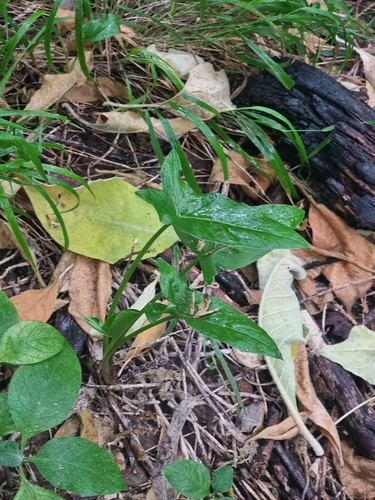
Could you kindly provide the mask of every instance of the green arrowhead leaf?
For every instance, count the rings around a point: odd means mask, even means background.
[[[275,343],[263,329],[250,320],[244,315],[216,297],[210,297],[209,307],[203,316],[199,316],[199,310],[205,303],[207,296],[200,292],[190,290],[172,267],[162,259],[158,259],[157,264],[161,274],[161,289],[164,296],[174,307],[178,317],[183,318],[187,324],[200,333],[210,338],[226,343],[243,351],[280,357],[280,354]]]
[[[20,488],[15,497],[14,500],[62,500],[62,497],[54,492],[29,483],[29,482],[22,478],[21,479],[21,484]]]
[[[84,40],[93,42],[100,41],[115,35],[120,32],[120,28],[119,23],[117,17],[113,14],[108,14],[100,18],[89,21],[84,24],[83,28],[83,32]]]
[[[210,494],[210,475],[208,469],[202,464],[193,460],[181,460],[165,466],[163,468],[163,472],[167,480],[176,491],[189,498],[194,499],[202,499]]]
[[[77,398],[81,383],[81,368],[77,356],[65,340],[62,350],[54,356],[37,364],[20,366],[14,374],[9,386],[8,397],[9,408],[14,421],[21,433],[24,441],[38,433],[55,426],[62,422],[67,416]]]
[[[228,492],[232,486],[234,474],[233,473],[233,468],[229,466],[225,466],[218,469],[214,474],[211,485],[213,490],[214,494]]]
[[[139,191],[137,195],[154,206],[158,213],[161,221],[166,225],[171,224],[178,230],[205,242],[211,242],[228,246],[243,247],[254,249],[285,248],[301,248],[308,247],[307,242],[291,228],[301,223],[304,212],[294,207],[277,205],[269,205],[261,207],[252,207],[242,203],[238,203],[222,195],[215,193],[203,195],[197,195],[181,178],[180,160],[176,152],[172,150],[162,167],[162,191],[149,190]]]
[[[43,475],[52,485],[83,496],[106,495],[116,493],[127,488],[118,466],[108,453],[90,441],[77,437],[53,439],[47,442],[34,457],[27,458],[36,465]]]
[[[16,467],[22,463],[22,455],[17,443],[13,441],[0,441],[0,466]]]
[[[55,355],[62,349],[66,341],[62,335],[52,326],[38,321],[25,321],[11,326],[4,334],[0,342],[0,363],[7,363],[15,365],[31,364],[38,363]]]
[[[18,323],[19,319],[17,311],[13,304],[3,291],[0,291],[0,342],[4,333],[12,326]]]
[[[13,420],[12,416],[9,409],[8,400],[8,393],[4,392],[5,393],[0,393],[0,438],[8,434],[10,434],[16,431],[17,427]]]
[[[75,210],[71,210],[76,204],[76,198],[68,191],[58,186],[42,186],[60,210],[69,236],[70,250],[79,254],[113,263],[135,251],[139,251],[161,226],[158,216],[153,207],[139,199],[136,195],[138,190],[128,183],[119,178],[108,179],[89,183],[93,194],[87,189],[83,187],[77,189],[80,201],[79,205]],[[36,214],[43,226],[58,244],[64,245],[64,237],[47,201],[32,187],[26,188]],[[169,228],[160,237],[144,258],[156,255],[172,245],[178,239],[173,229]]]

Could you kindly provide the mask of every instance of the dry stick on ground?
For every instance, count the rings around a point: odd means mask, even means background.
[[[219,418],[219,422],[227,429],[230,434],[236,437],[239,442],[244,442],[245,438],[243,434],[237,429],[227,416],[226,412],[220,403],[223,403],[228,406],[226,402],[214,394],[204,382],[197,372],[187,363],[175,340],[171,337],[170,342],[173,348],[178,355],[186,371],[202,395],[206,402]]]

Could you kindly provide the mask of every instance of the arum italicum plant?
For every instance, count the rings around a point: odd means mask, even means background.
[[[220,267],[231,271],[249,264],[276,248],[305,248],[309,245],[295,230],[302,220],[304,212],[294,207],[285,205],[271,205],[254,207],[234,201],[220,194],[197,194],[181,177],[181,166],[178,154],[172,150],[161,168],[162,191],[149,189],[137,192],[138,196],[154,206],[163,225],[148,242],[136,257],[127,271],[113,301],[106,322],[99,324],[97,319],[87,317],[88,322],[104,336],[104,347],[102,371],[104,379],[109,383],[111,379],[111,358],[120,346],[143,331],[159,323],[171,320],[184,320],[190,327],[208,338],[225,343],[246,352],[251,352],[279,358],[280,354],[274,342],[262,328],[221,300],[190,289],[184,276],[190,267],[197,264],[201,267],[206,285],[211,284]],[[172,225],[182,243],[196,253],[196,258],[180,274],[164,260],[159,258],[157,264],[161,277],[161,291],[140,311],[133,309],[116,312],[117,304],[125,287],[137,266],[157,238]],[[145,313],[150,324],[128,334],[132,325]],[[163,296],[168,302],[168,306],[157,301]]]

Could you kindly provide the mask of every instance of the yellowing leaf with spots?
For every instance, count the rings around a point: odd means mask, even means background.
[[[120,178],[113,178],[108,180],[101,180],[90,183],[91,192],[83,186],[77,189],[80,199],[79,205],[75,210],[67,211],[77,205],[76,198],[69,192],[57,186],[44,186],[45,190],[60,211],[69,236],[69,249],[78,254],[112,263],[117,261],[133,252],[138,252],[162,225],[154,208],[150,205],[136,196],[137,189]],[[64,242],[62,230],[49,204],[33,187],[27,187],[26,190],[38,218],[43,226],[55,241],[63,246]],[[169,228],[159,237],[144,258],[157,255],[179,239],[173,229]]]

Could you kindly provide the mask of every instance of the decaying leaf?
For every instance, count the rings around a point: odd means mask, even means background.
[[[97,119],[95,123],[88,122],[77,115],[73,109],[66,103],[61,106],[66,108],[77,120],[95,131],[109,133],[149,133],[148,125],[139,113],[131,111],[120,112],[114,111],[98,113]],[[195,124],[182,117],[169,119],[169,122],[178,138],[195,128]],[[155,132],[158,137],[163,140],[168,140],[164,131],[164,127],[159,119],[151,118],[151,122]]]
[[[354,50],[360,55],[363,65],[366,81],[366,87],[369,98],[367,104],[373,108],[375,107],[375,56],[371,54],[360,48],[354,47]]]
[[[263,194],[266,190],[276,178],[276,176],[273,170],[267,161],[262,159],[253,159],[259,163],[267,175],[265,175],[251,163],[238,153],[232,150],[227,153],[228,161],[229,183],[232,185],[240,185],[247,196],[254,200],[258,199],[259,195]],[[218,158],[213,166],[209,180],[210,183],[220,182],[224,182],[224,176],[221,162]]]
[[[20,321],[34,320],[43,322],[47,322],[55,309],[59,285],[58,279],[45,288],[36,290],[28,290],[10,299],[16,308],[19,316]]]
[[[96,317],[104,322],[106,317],[106,306],[112,292],[112,279],[109,264],[102,261],[78,255],[76,259],[74,267],[71,274],[69,286],[69,295],[71,299],[69,307],[69,313],[74,317],[76,321],[86,333],[89,333],[91,328],[84,320],[82,316],[83,314],[89,317]]]
[[[124,45],[123,40],[138,48],[142,47],[136,43],[133,39],[135,38],[136,34],[136,33],[132,27],[121,24],[120,27],[120,33],[114,36],[123,49],[125,48]]]
[[[248,441],[252,441],[262,439],[282,440],[291,439],[299,434],[300,430],[293,417],[289,416],[280,423],[266,428],[256,435],[248,439]],[[309,412],[301,412],[300,415],[302,422],[306,422],[309,416]]]
[[[56,438],[73,437],[78,435],[79,434],[80,426],[80,421],[79,416],[75,414],[70,417],[66,420],[64,422],[59,428],[53,437]]]
[[[94,81],[86,82],[81,85],[71,88],[65,96],[65,99],[75,103],[85,103],[94,102],[104,98],[114,97],[122,102],[126,102],[128,99],[128,93],[126,87],[119,82],[107,77],[99,77]]]
[[[216,73],[211,63],[203,63],[196,66],[190,70],[188,79],[184,87],[173,99],[173,101],[187,108],[197,116],[203,120],[208,120],[214,117],[215,114],[185,99],[185,95],[193,97],[202,101],[220,112],[236,109],[230,99],[230,90],[229,81],[224,70],[217,71]],[[172,108],[171,113],[176,113]]]
[[[344,465],[340,464],[335,455],[333,456],[336,470],[340,479],[341,484],[345,485],[345,491],[353,498],[359,500],[367,499],[370,500],[375,498],[375,481],[374,468],[375,462],[354,454],[354,449],[343,440],[342,446]]]
[[[295,374],[296,380],[296,394],[300,404],[304,410],[309,412],[309,419],[317,425],[321,431],[330,441],[341,463],[342,463],[342,456],[340,440],[336,427],[330,416],[317,396],[310,377],[307,352],[304,344],[298,344],[294,361]]]
[[[258,260],[259,285],[262,292],[262,297],[259,312],[259,325],[274,339],[284,359],[265,357],[270,373],[290,413],[298,425],[300,432],[314,449],[315,453],[319,456],[324,454],[323,449],[308,430],[301,419],[297,406],[296,395],[296,384],[293,360],[296,348],[296,344],[304,342],[302,331],[302,319],[299,309],[299,302],[291,287],[294,278],[304,278],[305,272],[301,265],[301,261],[288,250],[275,250]]]
[[[80,437],[88,440],[98,444],[98,437],[96,429],[94,423],[93,416],[91,410],[84,410],[79,414],[80,424],[81,422],[80,431]]]
[[[343,304],[347,312],[351,313],[352,308],[357,299],[364,297],[371,284],[370,282],[362,283],[355,283],[359,280],[371,276],[370,272],[348,261],[350,260],[365,268],[372,268],[372,257],[363,237],[349,227],[336,215],[323,205],[311,203],[309,211],[309,223],[312,230],[312,238],[313,250],[297,250],[292,252],[303,260],[312,259],[316,261],[324,261],[328,256],[335,257],[342,255],[348,259],[317,267],[307,273],[311,278],[296,283],[305,298],[317,293],[313,278],[322,273],[333,287],[354,282],[353,286],[349,286],[334,291],[335,295]],[[314,315],[314,309],[309,311]],[[316,307],[319,302],[315,302]]]
[[[82,72],[79,60],[75,59],[72,62],[70,71],[64,74],[47,74],[43,76],[43,82],[41,88],[34,93],[25,109],[28,110],[45,110],[61,99],[69,90],[76,86],[80,86],[86,82],[86,77]],[[93,55],[92,51],[85,50],[85,54],[87,66],[91,72],[93,66]]]
[[[170,49],[166,52],[164,52],[157,50],[156,45],[152,44],[145,49],[157,55],[169,64],[174,70],[179,78],[184,80],[188,77],[190,70],[198,64],[203,64],[206,62],[200,57],[187,52],[178,50]]]
[[[80,199],[79,207],[71,211],[67,210],[76,206],[76,198],[69,192],[57,186],[44,186],[44,189],[61,211],[69,237],[70,245],[68,249],[82,255],[112,263],[142,249],[145,244],[161,226],[157,213],[153,207],[136,196],[137,189],[118,177],[107,180],[101,180],[90,183],[91,192],[83,187],[77,189]],[[33,187],[26,187],[27,193],[31,200],[36,214],[43,226],[58,243],[64,244],[63,234],[49,204]],[[170,227],[155,243],[145,257],[157,255],[179,239]]]
[[[320,350],[320,354],[339,364],[348,371],[362,378],[371,384],[375,386],[375,333],[364,326],[354,326],[351,330],[347,339],[335,345],[326,345]]]
[[[74,252],[66,251],[62,255],[57,265],[54,270],[51,281],[59,280],[59,293],[63,293],[68,291],[71,273],[75,264],[77,256]]]
[[[58,30],[61,35],[65,35],[66,33],[70,32],[74,29],[75,23],[75,13],[64,6],[60,6],[57,11],[56,18],[56,19],[60,19],[69,18],[65,20],[57,23],[56,25]]]

